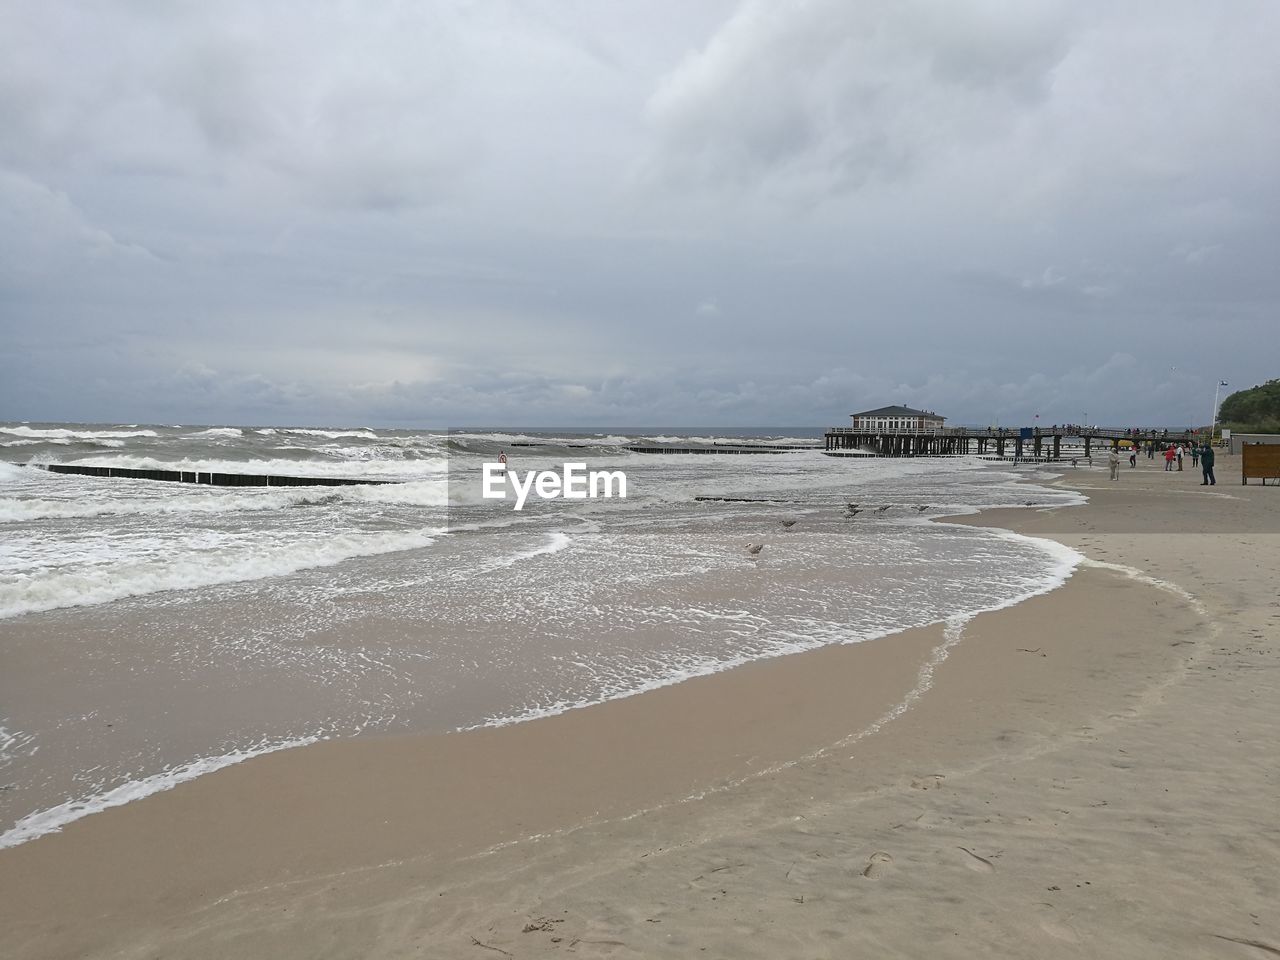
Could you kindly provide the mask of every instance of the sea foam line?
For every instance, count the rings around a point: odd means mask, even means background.
[[[432,479],[376,486],[366,486],[275,489],[260,488],[260,492],[229,491],[224,488],[206,488],[210,492],[193,495],[165,490],[163,495],[132,499],[98,498],[59,499],[47,498],[0,498],[0,523],[109,516],[191,514],[217,514],[275,510],[298,506],[344,503],[368,503],[415,506],[447,506],[447,492],[444,481]]]
[[[0,836],[0,849],[13,847],[46,834],[58,832],[66,825],[87,816],[168,790],[195,778],[264,754],[311,744],[325,738],[321,733],[280,741],[263,742],[216,757],[201,758],[141,779],[128,782],[96,796],[66,802],[25,816]]]
[[[698,658],[678,671],[629,683],[625,688],[601,691],[598,695],[537,706],[513,714],[490,717],[458,730],[497,728],[549,717],[615,700],[625,699],[701,677],[723,672],[754,662],[811,651],[835,644],[845,645],[881,639],[917,628],[943,623],[945,627],[944,641],[922,667],[915,687],[893,708],[873,725],[832,746],[838,748],[870,734],[904,713],[932,687],[934,672],[962,637],[965,625],[981,614],[999,611],[1060,588],[1087,559],[1083,554],[1057,541],[1029,536],[998,528],[969,527],[987,532],[1000,539],[1032,544],[1047,555],[1052,564],[1035,585],[999,602],[932,621],[831,641],[802,642],[798,640],[780,644],[771,650],[724,659]]]
[[[24,438],[74,440],[81,439],[91,440],[100,439],[117,439],[143,437],[155,437],[159,435],[153,430],[107,430],[102,431],[86,430],[71,430],[63,428],[42,429],[25,426],[12,426],[8,427],[0,427],[0,432]]]
[[[307,569],[335,565],[350,559],[423,548],[432,545],[441,530],[430,530],[346,535],[282,546],[271,544],[223,552],[212,550],[196,551],[181,557],[86,569],[73,572],[11,578],[0,584],[0,619],[61,608],[96,605],[117,600],[174,590],[197,588],[292,574]]]
[[[542,546],[491,561],[485,567],[485,572],[489,572],[494,570],[508,568],[520,562],[540,556],[554,554],[569,547],[572,541],[569,536],[561,532],[553,532],[548,535],[547,541]]]

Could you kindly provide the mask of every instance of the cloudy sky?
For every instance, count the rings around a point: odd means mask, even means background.
[[[0,419],[144,422],[421,425],[827,425],[857,409],[894,402],[934,408],[960,423],[1205,423],[1219,377],[1243,387],[1280,375],[1280,5],[1268,0],[1154,0],[1134,3],[919,0],[466,0],[409,2],[0,2]]]

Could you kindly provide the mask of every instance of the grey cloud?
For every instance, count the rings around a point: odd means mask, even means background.
[[[1272,260],[1280,235],[1280,127],[1274,123],[1280,7],[1252,0],[1224,8],[1195,3],[798,2],[660,0],[637,7],[546,0],[388,7],[231,3],[10,5],[0,49],[0,417],[184,421],[474,423],[819,423],[886,401],[934,407],[961,421],[1079,418],[1082,398],[1119,421],[1178,422],[1207,412],[1217,378],[1260,383],[1269,376],[1280,285]]]
[[[1007,132],[1022,109],[1046,97],[1052,71],[1069,49],[1064,17],[1055,6],[1039,6],[1032,12],[1008,5],[871,2],[855,4],[824,0],[791,5],[756,0],[747,4],[699,51],[666,78],[647,106],[658,140],[658,152],[649,160],[652,172],[681,179],[747,181],[760,177],[804,175],[813,191],[858,187],[875,178],[895,179],[928,162],[940,144],[984,139]]]

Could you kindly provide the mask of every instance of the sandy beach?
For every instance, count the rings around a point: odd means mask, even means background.
[[[1200,488],[1198,472],[1169,473],[1145,463],[1109,483],[1104,470],[1068,470],[1056,483],[1087,494],[1089,505],[1057,510],[999,510],[960,520],[1057,540],[1088,558],[1063,588],[973,620],[773,660],[534,722],[461,734],[356,738],[259,757],[0,852],[0,953],[7,957],[690,957],[1265,957],[1280,954],[1280,754],[1273,742],[1280,715],[1280,490],[1236,483],[1233,458],[1221,457],[1216,488]]]

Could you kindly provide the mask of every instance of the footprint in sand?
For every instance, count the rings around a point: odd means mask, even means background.
[[[967,855],[965,862],[968,867],[976,872],[988,874],[995,872],[995,866],[987,859],[979,855],[964,847],[956,847],[961,851]]]
[[[1053,921],[1046,920],[1041,922],[1040,926],[1043,932],[1056,939],[1071,943],[1080,943],[1080,937],[1067,925]]]
[[[877,851],[871,855],[862,873],[864,877],[875,880],[882,878],[888,871],[893,863],[893,857],[884,851]]]

